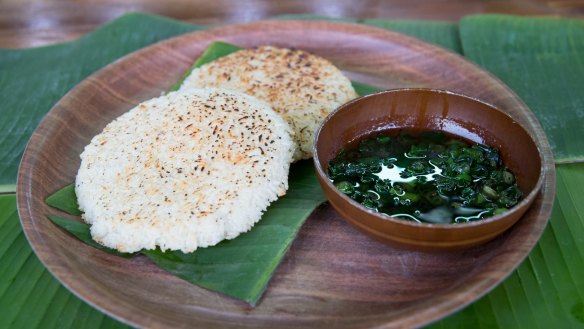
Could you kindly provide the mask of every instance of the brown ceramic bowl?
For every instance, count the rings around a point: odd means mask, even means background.
[[[392,244],[420,250],[449,250],[466,248],[489,241],[505,231],[520,219],[533,202],[543,182],[542,167],[543,159],[533,139],[528,132],[508,115],[488,104],[473,98],[447,91],[424,89],[398,89],[385,91],[356,99],[343,105],[327,117],[317,132],[314,149],[314,161],[320,183],[331,205],[351,224],[373,237]],[[440,130],[469,140],[499,148],[505,165],[515,174],[518,185],[524,196],[521,202],[505,213],[485,219],[461,224],[433,224],[419,223],[386,216],[366,208],[342,193],[331,183],[327,176],[328,164],[342,148],[351,142],[373,132],[397,128],[406,128]]]

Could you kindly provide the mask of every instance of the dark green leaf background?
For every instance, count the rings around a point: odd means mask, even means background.
[[[583,155],[581,131],[583,114],[582,95],[584,22],[576,20],[519,18],[508,16],[474,16],[463,19],[460,24],[418,21],[359,21],[365,24],[396,30],[462,53],[480,65],[490,70],[513,88],[538,115],[553,145],[557,162],[578,162]],[[501,285],[487,295],[463,310],[430,326],[444,328],[584,328],[584,193],[580,192],[584,184],[584,164],[559,164],[558,169],[557,197],[551,221],[540,242],[525,262]],[[13,191],[18,163],[26,142],[44,113],[71,88],[88,75],[119,57],[153,42],[200,28],[162,18],[140,14],[131,14],[123,17],[74,42],[42,48],[19,50],[0,50],[0,95],[3,120],[0,121],[0,191]],[[0,196],[0,328],[115,328],[124,326],[88,306],[63,288],[39,262],[25,239],[18,222],[14,194]]]
[[[493,15],[491,16],[473,16],[462,19],[459,26],[464,55],[501,79],[519,95],[538,117],[550,141],[557,163],[584,162],[584,20],[532,19]]]

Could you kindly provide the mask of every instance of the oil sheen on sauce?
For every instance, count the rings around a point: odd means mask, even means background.
[[[328,173],[331,180],[339,190],[367,208],[390,216],[412,221],[441,224],[469,222],[502,213],[517,203],[522,195],[516,184],[514,175],[504,165],[497,149],[481,144],[474,144],[460,138],[437,131],[390,130],[371,135],[356,141],[340,152],[329,164]]]

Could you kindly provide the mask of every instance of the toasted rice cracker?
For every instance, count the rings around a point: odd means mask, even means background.
[[[268,104],[244,93],[217,89],[199,89],[186,92],[176,92],[144,102],[108,124],[100,134],[94,137],[81,155],[81,164],[75,183],[75,188],[84,220],[91,225],[91,235],[96,242],[123,252],[134,252],[144,249],[180,250],[189,253],[200,247],[212,246],[225,239],[232,239],[247,231],[257,222],[270,203],[285,194],[288,187],[287,178],[294,147],[289,126]]]
[[[257,48],[241,50],[194,69],[181,86],[182,90],[205,87],[218,87],[243,91],[269,103],[290,125],[295,133],[294,139],[298,146],[294,155],[294,160],[312,158],[314,133],[325,117],[334,109],[357,96],[349,80],[330,61],[303,51],[264,46]]]

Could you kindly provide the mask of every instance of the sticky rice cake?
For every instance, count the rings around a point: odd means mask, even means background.
[[[84,220],[91,225],[91,237],[99,243],[123,252],[131,252],[159,247],[163,250],[170,249],[191,252],[200,247],[212,246],[224,239],[231,239],[248,230],[257,222],[268,205],[286,192],[289,167],[294,149],[289,126],[267,103],[240,92],[215,89],[199,89],[173,93],[146,101],[108,124],[101,133],[94,137],[81,155],[81,164],[75,183],[75,189]]]
[[[315,131],[326,116],[340,105],[358,96],[350,82],[332,63],[327,60],[304,51],[264,46],[256,48],[241,50],[194,69],[181,85],[181,90],[205,87],[218,87],[238,90],[254,96],[269,103],[290,125],[295,134],[294,139],[297,144],[294,160],[312,158]]]

